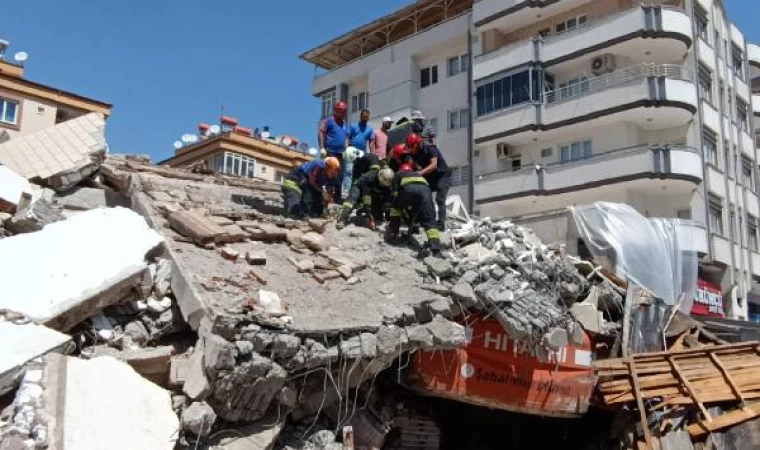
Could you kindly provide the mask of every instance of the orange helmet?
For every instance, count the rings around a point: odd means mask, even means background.
[[[399,169],[399,172],[410,172],[414,171],[414,170],[411,164],[407,163],[405,163],[401,165]]]
[[[341,167],[340,165],[340,161],[335,157],[328,157],[323,161],[325,161],[325,165],[326,169],[335,171],[339,171]]]
[[[400,163],[402,162],[405,156],[409,155],[409,153],[404,145],[405,144],[398,144],[393,147],[391,154],[392,159]]]

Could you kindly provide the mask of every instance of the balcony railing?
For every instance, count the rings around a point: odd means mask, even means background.
[[[691,81],[695,79],[690,68],[680,65],[645,63],[630,67],[616,70],[607,74],[579,81],[571,85],[544,92],[543,97],[545,103],[553,103],[578,98],[632,82],[652,77],[663,77]]]

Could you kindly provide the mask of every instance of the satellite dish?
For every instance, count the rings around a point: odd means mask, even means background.
[[[264,131],[261,133],[261,137],[265,139],[268,139],[271,135],[269,131]]]
[[[184,134],[181,139],[183,143],[188,144],[194,143],[198,141],[198,137],[192,134]]]
[[[183,147],[183,143],[180,141],[175,141],[173,145],[176,150],[178,150],[182,148]]]
[[[221,130],[220,126],[218,125],[213,125],[208,129],[209,134],[219,134]]]
[[[312,156],[316,156],[318,152],[319,151],[315,148],[311,148],[308,150],[308,154]]]
[[[28,60],[28,53],[23,51],[15,53],[14,57],[14,61],[22,63]]]
[[[290,146],[292,144],[292,140],[288,137],[286,137],[282,139],[282,144],[284,144],[286,146]]]

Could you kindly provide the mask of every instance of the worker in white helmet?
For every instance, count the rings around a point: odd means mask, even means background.
[[[361,208],[357,214],[357,218],[361,219],[364,225],[373,230],[376,229],[377,224],[382,223],[384,219],[384,207],[390,198],[390,189],[394,176],[394,172],[388,168],[384,168],[380,170],[371,170],[358,179],[352,186],[348,199],[344,202],[341,217],[337,225],[339,230],[349,223],[351,214],[359,202],[361,202]]]

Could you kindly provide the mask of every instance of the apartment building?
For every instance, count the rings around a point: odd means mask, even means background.
[[[331,114],[333,105],[338,101],[345,101],[349,107],[349,121],[357,121],[361,108],[371,109],[373,126],[377,128],[385,115],[395,120],[411,115],[412,110],[419,109],[425,114],[427,121],[438,133],[437,142],[454,171],[452,193],[457,193],[466,198],[469,194],[469,149],[471,145],[469,97],[468,93],[470,69],[469,46],[472,0],[420,0],[402,9],[332,40],[304,53],[301,58],[315,65],[320,71],[313,81],[312,94],[320,99],[321,109],[319,113],[321,118]]]
[[[473,209],[482,216],[510,217],[534,227],[545,240],[567,243],[573,252],[577,244],[565,207],[603,200],[630,204],[646,216],[689,219],[683,238],[700,255],[700,279],[722,288],[729,316],[736,318],[760,317],[760,201],[758,195],[757,127],[750,115],[760,121],[760,83],[750,83],[760,72],[760,47],[747,43],[742,33],[729,21],[723,0],[481,0],[469,2],[421,1],[301,55],[323,70],[314,79],[312,93],[322,100],[321,116],[327,115],[337,99],[369,106],[375,116],[401,116],[418,107],[436,122],[441,146],[465,185],[472,177],[472,192],[460,185],[459,193],[470,193]],[[460,129],[464,113],[472,123],[472,135]],[[446,5],[459,7],[446,15]],[[430,11],[441,11],[435,21]]]
[[[746,43],[742,32],[729,22],[722,0],[635,1],[631,0],[567,0],[538,2],[483,0],[474,5],[473,22],[480,41],[473,60],[475,99],[474,140],[475,201],[482,215],[514,216],[532,224],[545,235],[567,240],[571,227],[559,210],[565,206],[603,200],[628,203],[647,216],[692,219],[688,239],[701,257],[700,278],[722,287],[730,316],[743,319],[757,311],[760,277],[758,162],[754,123],[749,116],[758,107],[750,88],[752,57],[760,57],[760,49]]]
[[[35,82],[24,77],[24,68],[21,64],[8,61],[4,57],[4,48],[0,48],[0,142],[14,137],[26,135],[90,113],[97,113],[107,117],[111,114],[112,105],[104,102]]]

